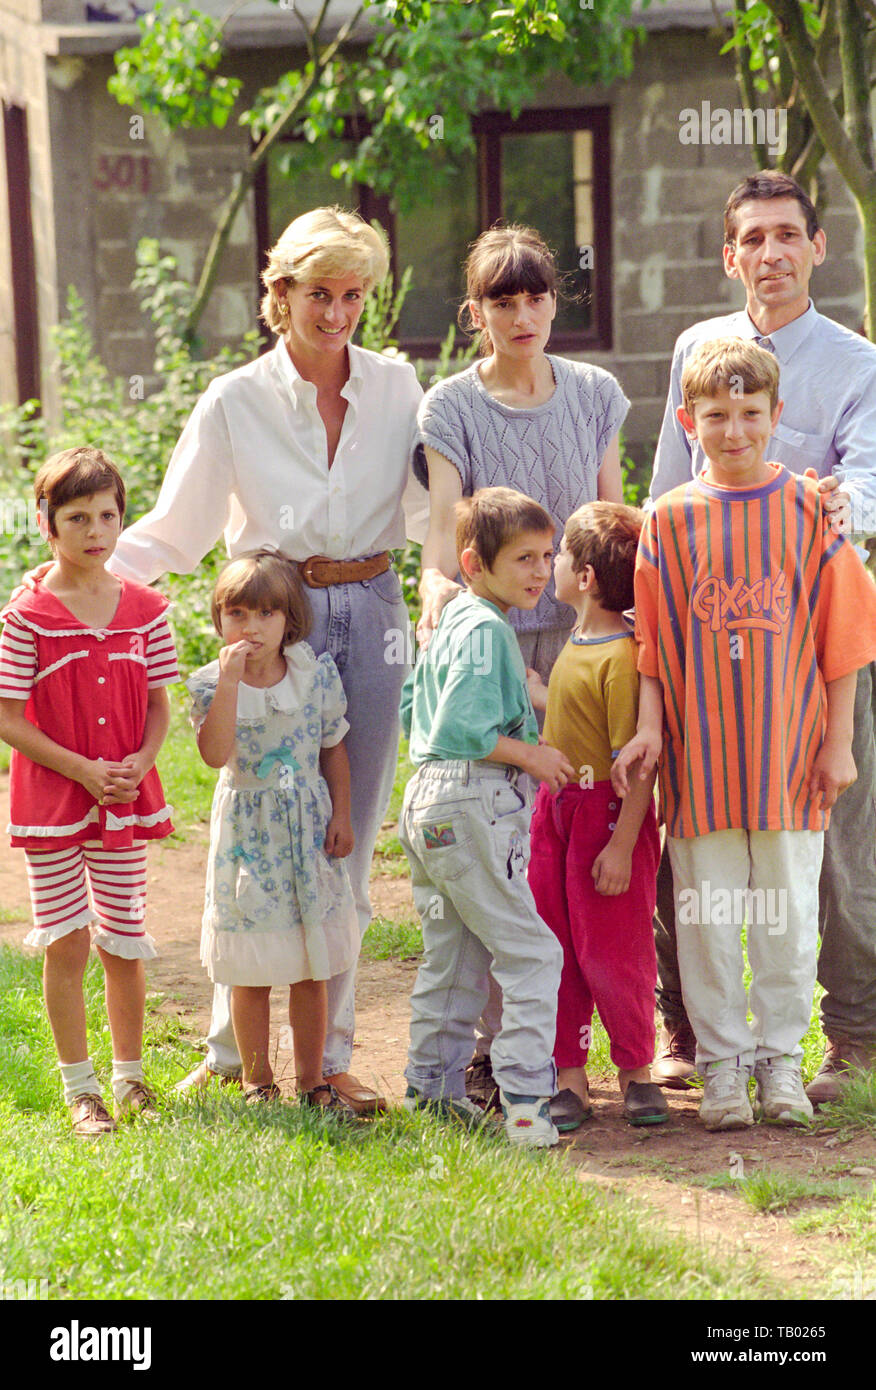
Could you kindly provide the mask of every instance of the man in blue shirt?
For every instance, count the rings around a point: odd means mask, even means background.
[[[814,470],[833,526],[858,538],[876,533],[876,346],[818,313],[808,296],[812,270],[826,259],[826,241],[810,199],[794,180],[773,170],[748,177],[731,194],[725,207],[723,260],[727,277],[741,280],[746,292],[746,309],[698,323],[680,336],[674,350],[669,394],[655,458],[651,490],[652,500],[697,475],[705,461],[695,441],[688,438],[675,412],[682,403],[681,374],[688,354],[701,341],[731,335],[752,339],[777,355],[784,411],[768,447],[768,455],[796,473]],[[875,664],[858,673],[853,750],[859,779],[837,802],[826,838],[820,887],[822,940],[818,977],[826,991],[822,1004],[822,1024],[828,1043],[820,1073],[806,1091],[815,1104],[835,1099],[848,1075],[847,1064],[870,1067],[876,1060],[876,669]],[[658,887],[658,1003],[665,1020],[654,1080],[683,1088],[693,1071],[694,1041],[684,1008],[678,975],[671,876],[667,863],[662,863]]]

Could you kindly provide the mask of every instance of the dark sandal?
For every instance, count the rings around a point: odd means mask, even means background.
[[[244,1092],[246,1104],[258,1104],[282,1100],[282,1094],[275,1082],[259,1086],[245,1087]]]
[[[331,1084],[324,1082],[308,1090],[299,1092],[299,1103],[306,1107],[328,1110],[344,1118],[357,1118],[357,1113],[352,1105],[343,1097],[339,1094]]]
[[[569,1132],[576,1129],[587,1119],[592,1117],[593,1112],[591,1104],[586,1105],[576,1093],[566,1087],[550,1099],[550,1115],[553,1123],[559,1132]]]
[[[642,1125],[662,1123],[669,1119],[669,1109],[660,1087],[653,1082],[645,1083],[630,1081],[626,1090],[623,1103],[623,1115],[633,1125]]]

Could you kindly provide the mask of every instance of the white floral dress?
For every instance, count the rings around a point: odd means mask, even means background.
[[[328,857],[322,847],[332,808],[328,787],[319,770],[319,749],[337,745],[347,732],[346,701],[336,666],[328,653],[318,656],[301,641],[284,651],[288,672],[278,684],[263,690],[240,683],[235,750],[220,773],[213,800],[204,915],[202,924],[201,959],[214,982],[232,985],[267,985],[328,978],[347,969],[357,959],[359,940],[356,910],[344,860]],[[195,672],[185,683],[193,699],[192,721],[196,728],[203,722],[215,692],[220,669],[218,660]]]

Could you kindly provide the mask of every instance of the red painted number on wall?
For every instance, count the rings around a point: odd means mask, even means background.
[[[104,154],[98,157],[96,173],[93,180],[94,187],[102,192],[111,188],[126,190],[134,190],[141,193],[148,193],[150,186],[151,162],[150,156],[127,154],[113,156]]]

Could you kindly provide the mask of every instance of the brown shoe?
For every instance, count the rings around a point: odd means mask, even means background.
[[[481,1056],[475,1055],[465,1072],[465,1094],[470,1101],[486,1112],[494,1112],[501,1113],[501,1104],[498,1085],[494,1079],[490,1056],[488,1054]]]
[[[93,1137],[116,1130],[116,1122],[108,1112],[100,1095],[85,1094],[74,1098],[69,1107],[74,1134],[79,1137]]]
[[[377,1092],[366,1086],[353,1075],[349,1073],[341,1073],[324,1077],[324,1082],[329,1084],[343,1101],[358,1115],[384,1113],[387,1108],[386,1100]]]
[[[139,1118],[149,1120],[157,1119],[159,1115],[155,1096],[143,1082],[134,1081],[129,1084],[123,1099],[116,1104],[116,1120]]]
[[[232,1084],[240,1085],[240,1078],[215,1072],[209,1069],[206,1062],[203,1062],[182,1080],[176,1084],[174,1088],[177,1093],[184,1094],[188,1092],[205,1089],[212,1079],[217,1079],[223,1087]]]
[[[671,1089],[686,1090],[696,1074],[695,1058],[696,1040],[690,1024],[686,1018],[675,1020],[665,1020],[662,1028],[655,1061],[651,1068],[652,1081],[661,1086]]]
[[[868,1070],[876,1064],[876,1043],[856,1042],[841,1038],[827,1038],[825,1052],[819,1072],[814,1079],[805,1089],[810,1102],[817,1106],[838,1100],[843,1090],[853,1078],[849,1068]]]

